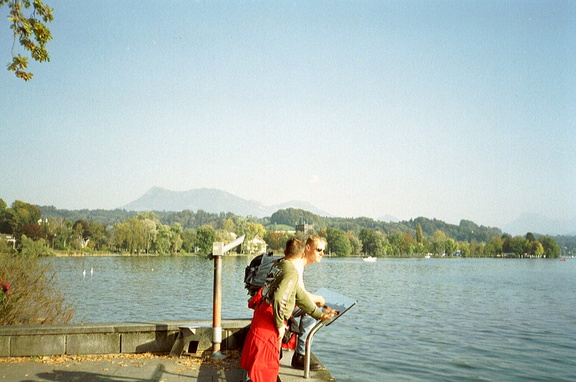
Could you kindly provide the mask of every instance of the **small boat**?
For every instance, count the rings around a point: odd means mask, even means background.
[[[560,261],[568,261],[564,258],[561,258]]]
[[[366,257],[362,258],[363,261],[368,262],[374,262],[378,259],[376,257],[368,256],[370,257]]]

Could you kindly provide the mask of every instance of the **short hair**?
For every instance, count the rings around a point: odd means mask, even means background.
[[[291,259],[296,258],[304,253],[305,245],[305,243],[299,239],[295,237],[292,237],[287,241],[286,246],[285,253],[286,259]]]
[[[325,244],[325,240],[323,237],[316,235],[312,235],[310,236],[309,236],[306,242],[306,245],[311,245],[315,242],[324,242]]]

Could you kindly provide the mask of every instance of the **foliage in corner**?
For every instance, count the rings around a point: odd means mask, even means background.
[[[73,306],[67,302],[63,295],[63,291],[49,262],[45,262],[35,255],[26,255],[15,253],[0,253],[0,278],[2,282],[3,294],[0,299],[0,325],[45,324],[56,324],[67,323],[73,318],[74,312]]]
[[[30,56],[38,62],[51,61],[45,44],[52,39],[51,33],[45,23],[53,21],[53,9],[43,3],[42,0],[0,0],[0,7],[6,4],[9,8],[9,14],[8,18],[11,23],[10,27],[13,31],[12,62],[8,63],[7,69],[15,73],[16,77],[28,81],[33,77],[33,73],[25,71],[28,67],[28,57],[23,56],[15,53],[16,40],[26,50],[30,52]],[[32,8],[32,12],[28,18],[24,13],[24,10]]]

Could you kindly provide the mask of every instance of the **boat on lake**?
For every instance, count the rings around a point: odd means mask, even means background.
[[[368,262],[376,262],[377,258],[375,257],[370,256],[362,258],[363,261]]]

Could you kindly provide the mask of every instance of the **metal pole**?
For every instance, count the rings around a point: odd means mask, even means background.
[[[222,303],[222,269],[223,243],[218,242],[213,244],[214,267],[213,304],[213,333],[212,337],[213,347],[213,352],[211,357],[214,359],[224,359],[227,357],[220,352],[222,339],[221,315]]]
[[[306,339],[305,346],[304,372],[304,378],[308,379],[310,375],[310,367],[311,349],[312,341],[315,334],[323,325],[324,327],[324,322],[320,321],[311,329]]]
[[[222,260],[224,253],[237,246],[243,242],[245,235],[243,235],[225,246],[223,242],[213,242],[213,251],[209,258],[213,258],[214,260],[213,311],[213,331],[212,335],[213,351],[211,358],[214,359],[224,359],[228,357],[221,353],[222,332],[221,321],[222,295]]]

